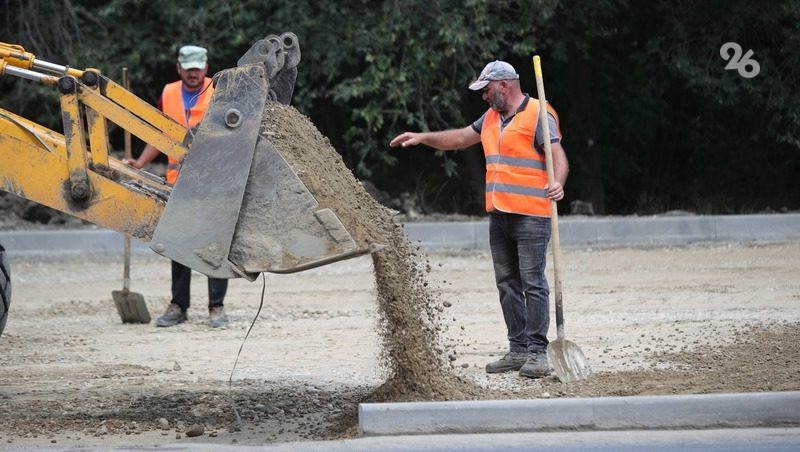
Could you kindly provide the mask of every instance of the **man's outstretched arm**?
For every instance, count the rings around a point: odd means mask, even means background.
[[[443,131],[427,132],[405,132],[392,139],[389,144],[392,148],[398,146],[405,147],[421,144],[440,150],[456,150],[463,149],[476,144],[480,142],[480,135],[470,126],[459,129],[452,129]]]

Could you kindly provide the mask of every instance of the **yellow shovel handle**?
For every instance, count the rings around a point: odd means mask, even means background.
[[[557,202],[551,199],[551,240],[553,257],[554,279],[554,291],[557,337],[562,340],[565,335],[564,329],[563,306],[563,300],[561,286],[561,277],[560,262],[561,258]],[[533,57],[533,62],[540,108],[540,126],[543,132],[548,183],[551,187],[555,180],[547,110],[547,105],[542,74],[540,57],[538,55]]]

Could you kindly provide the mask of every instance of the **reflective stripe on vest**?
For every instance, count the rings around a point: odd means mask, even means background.
[[[546,189],[532,188],[516,185],[493,183],[486,185],[486,191],[499,192],[522,195],[541,197],[546,197]]]
[[[522,158],[508,157],[497,155],[486,156],[486,164],[492,164],[496,163],[506,165],[538,169],[542,170],[546,170],[546,165],[543,161]]]
[[[206,77],[204,81],[203,88],[193,107],[189,110],[188,121],[183,102],[183,98],[181,89],[182,85],[182,81],[174,82],[166,85],[162,93],[162,110],[165,114],[188,128],[194,128],[200,123],[206,111],[214,90],[213,86],[209,86],[212,81],[210,78]],[[169,185],[174,185],[178,177],[181,162],[168,156],[168,165],[166,173],[166,180]]]
[[[486,159],[486,212],[499,211],[528,215],[549,217],[551,213],[550,201],[546,197],[547,178],[545,157],[534,149],[533,142],[539,122],[539,103],[531,97],[524,110],[517,113],[508,125],[500,132],[501,119],[499,113],[491,109],[486,114],[481,132],[481,139]],[[557,118],[555,111],[548,104],[548,110]]]

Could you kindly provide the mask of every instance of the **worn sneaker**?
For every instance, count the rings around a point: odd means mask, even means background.
[[[212,328],[218,328],[228,326],[229,322],[228,318],[224,311],[224,306],[215,306],[210,308],[209,307],[209,312],[210,324]]]
[[[531,353],[527,355],[527,359],[523,366],[519,370],[519,374],[522,376],[532,378],[542,378],[550,373],[550,368],[548,358],[546,352],[542,352],[538,353]]]
[[[486,373],[501,373],[519,370],[525,363],[528,356],[527,352],[508,352],[499,360],[491,362],[486,365]]]
[[[171,303],[168,307],[164,314],[159,317],[156,321],[156,327],[170,327],[186,321],[187,319],[187,312],[181,309],[177,304]]]

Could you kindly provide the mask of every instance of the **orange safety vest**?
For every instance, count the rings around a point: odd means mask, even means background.
[[[188,118],[183,104],[182,89],[182,81],[177,81],[166,85],[163,90],[161,100],[162,106],[162,110],[165,114],[188,128],[194,128],[200,123],[206,111],[214,90],[213,86],[209,86],[212,81],[210,78],[206,77],[200,94],[194,105],[189,111]],[[166,173],[166,180],[169,185],[174,185],[177,180],[180,168],[182,162],[168,156],[168,165]]]
[[[530,97],[525,109],[517,113],[501,133],[500,127],[501,123],[500,113],[490,108],[484,119],[481,131],[481,140],[486,159],[486,190],[485,199],[487,212],[498,211],[535,216],[549,217],[551,213],[550,200],[546,198],[547,173],[545,156],[534,149],[534,140],[539,121],[539,101]],[[558,115],[548,103],[548,111],[555,117],[558,128]]]

